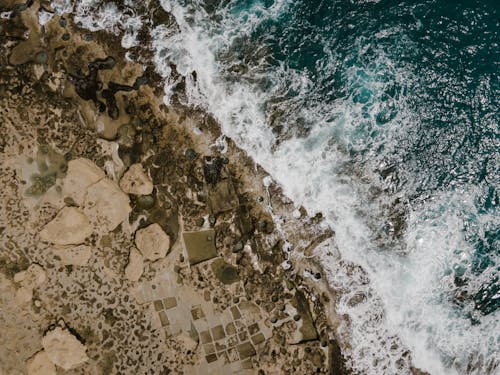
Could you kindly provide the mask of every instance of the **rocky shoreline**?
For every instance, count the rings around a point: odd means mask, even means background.
[[[338,332],[347,319],[335,315],[335,298],[312,255],[319,244],[334,237],[319,215],[312,218],[286,198],[260,167],[220,133],[217,123],[203,111],[184,107],[177,101],[168,107],[163,104],[159,78],[150,66],[129,61],[111,34],[82,32],[70,19],[52,14],[49,4],[11,0],[0,10],[4,16],[0,21],[0,114],[2,136],[0,140],[0,178],[4,187],[0,193],[0,328],[0,373],[11,374],[115,374],[283,374],[347,374],[340,347],[346,342]],[[52,15],[40,25],[41,11]]]

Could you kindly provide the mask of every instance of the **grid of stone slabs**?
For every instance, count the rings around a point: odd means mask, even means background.
[[[232,374],[249,372],[252,368],[252,357],[256,355],[258,347],[271,337],[272,329],[263,318],[259,306],[244,300],[239,303],[220,313],[215,311],[213,304],[191,289],[185,286],[177,284],[172,273],[165,273],[161,278],[149,283],[143,283],[136,298],[142,303],[151,303],[155,318],[154,325],[165,332],[166,336],[176,335],[182,332],[189,334],[193,331],[193,327],[197,334],[203,355],[202,361],[191,370],[196,374]]]

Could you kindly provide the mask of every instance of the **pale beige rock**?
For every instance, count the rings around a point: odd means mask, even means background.
[[[74,336],[68,331],[68,330],[58,327],[53,330],[48,332],[42,339],[42,345],[50,361],[56,365],[66,370],[72,369],[84,363],[89,359],[86,353],[86,347]]]
[[[34,356],[27,361],[27,371],[28,375],[56,375],[56,368],[54,364],[50,361],[45,351],[43,350],[34,355]]]
[[[128,195],[123,192],[117,185],[108,178],[104,178],[88,188],[83,207],[84,212],[92,222],[96,231],[102,233],[106,233],[113,230],[126,219],[131,211]]]
[[[92,226],[88,217],[79,209],[75,207],[64,207],[57,215],[54,219],[45,226],[40,233],[40,237],[43,241],[58,245],[75,245],[83,243],[88,236],[92,233]]]
[[[83,158],[73,160],[69,161],[67,173],[62,183],[62,192],[63,196],[72,198],[77,205],[82,205],[88,188],[100,180],[105,177],[105,173],[95,164],[91,161]]]
[[[153,183],[149,176],[145,172],[141,164],[137,163],[130,166],[130,167],[120,180],[120,186],[123,191],[130,194],[139,195],[148,195],[152,193],[153,189]]]
[[[132,248],[129,254],[129,260],[127,265],[125,269],[125,275],[128,280],[135,282],[139,280],[143,272],[144,262],[142,254],[135,248]]]
[[[170,247],[170,237],[164,232],[159,224],[155,223],[136,232],[135,241],[137,247],[145,258],[153,261],[165,257]]]
[[[16,292],[15,301],[18,305],[22,305],[32,300],[33,294],[33,289],[41,285],[46,279],[46,273],[44,269],[40,266],[36,264],[31,264],[27,270],[19,272],[14,275],[14,281],[20,284],[20,288]]]
[[[31,301],[33,297],[33,289],[22,286],[16,291],[15,299],[15,303],[19,306],[23,305]]]
[[[92,247],[85,245],[81,245],[77,246],[73,246],[61,248],[56,248],[52,249],[55,256],[59,257],[62,264],[66,265],[85,266],[88,262],[92,254]]]

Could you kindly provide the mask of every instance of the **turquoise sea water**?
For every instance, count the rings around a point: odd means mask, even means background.
[[[343,328],[350,339],[352,350],[344,352],[354,374],[407,374],[411,365],[405,351],[410,350],[413,364],[433,374],[498,374],[500,370],[500,215],[498,210],[500,173],[499,89],[500,37],[500,5],[499,1],[290,0],[161,0],[162,6],[174,16],[175,25],[153,25],[150,30],[155,66],[165,79],[165,101],[169,101],[179,82],[171,76],[171,63],[185,80],[186,104],[203,107],[217,117],[223,131],[268,171],[288,196],[311,213],[322,212],[336,234],[335,245],[323,244],[337,256],[319,255],[332,286],[339,291],[337,309],[350,317],[351,325]],[[71,8],[85,27],[125,30],[124,45],[133,45],[136,32],[147,20],[148,14],[134,13],[142,3],[135,0],[123,0],[124,12],[99,0],[80,0]]]
[[[158,47],[167,57],[157,59],[158,66],[173,60],[188,81],[189,103],[205,107],[219,119],[224,132],[250,153],[283,187],[288,195],[311,212],[322,211],[335,231],[341,259],[364,267],[371,282],[369,289],[342,276],[349,272],[335,264],[337,260],[322,259],[331,272],[331,284],[346,292],[338,302],[340,312],[348,314],[354,322],[349,330],[354,348],[348,356],[354,372],[375,374],[404,373],[409,370],[400,350],[391,349],[391,337],[399,337],[398,345],[412,349],[415,365],[434,373],[492,374],[498,371],[499,339],[500,222],[498,209],[499,157],[499,4],[494,1],[336,1],[332,0],[164,1],[164,7],[174,14],[184,38],[169,37]],[[349,301],[359,292],[373,297],[354,307]],[[195,82],[189,79],[189,71],[196,70],[202,78]]]

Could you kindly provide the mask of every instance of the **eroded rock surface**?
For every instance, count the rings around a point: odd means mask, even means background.
[[[86,347],[74,336],[66,329],[62,329],[61,327],[56,327],[56,328],[46,333],[42,340],[42,344],[47,355],[47,356],[51,362],[65,370],[70,370],[84,363],[89,359],[86,353]]]
[[[143,272],[144,265],[143,256],[136,248],[132,248],[129,254],[129,258],[128,263],[125,269],[125,275],[129,281],[135,282],[139,280]]]
[[[28,360],[26,365],[27,369],[28,375],[55,375],[57,374],[55,365],[50,360],[44,350],[42,350],[34,355],[33,357]]]

